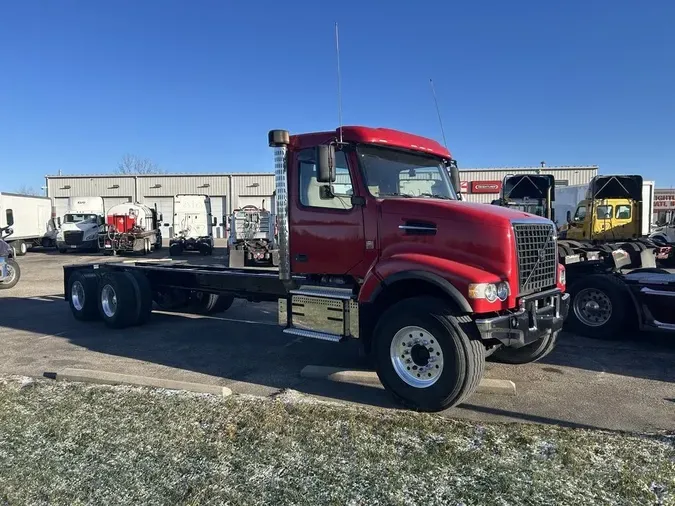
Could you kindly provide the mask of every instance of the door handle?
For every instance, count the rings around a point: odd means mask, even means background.
[[[306,262],[308,259],[307,255],[303,254],[297,254],[295,258],[296,261],[299,262]]]

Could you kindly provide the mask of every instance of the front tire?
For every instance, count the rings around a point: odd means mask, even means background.
[[[448,304],[439,299],[428,297],[415,297],[397,302],[381,316],[374,332],[375,363],[378,376],[383,385],[399,402],[408,407],[422,411],[439,411],[459,404],[475,390],[482,377],[485,361],[485,349],[483,343],[467,336]]]
[[[492,354],[493,361],[509,364],[525,364],[535,362],[547,356],[555,347],[560,331],[556,331],[539,340],[519,348],[501,347]]]
[[[568,318],[569,327],[578,333],[595,339],[618,339],[626,323],[630,308],[630,299],[625,285],[618,279],[611,275],[594,274],[583,278],[572,285],[569,289],[571,297],[571,308]]]
[[[0,282],[0,289],[9,289],[15,286],[19,282],[21,274],[21,270],[19,264],[14,260],[10,258],[6,260],[7,266],[9,273],[8,277],[4,280]]]
[[[12,245],[14,248],[17,256],[24,256],[26,255],[28,250],[28,246],[26,242],[22,240],[17,240],[19,241],[15,241]]]

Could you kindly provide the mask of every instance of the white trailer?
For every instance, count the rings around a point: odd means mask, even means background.
[[[99,251],[99,233],[104,232],[104,203],[102,197],[69,197],[68,210],[60,223],[56,241],[59,252],[63,253],[74,250],[86,250]]]
[[[0,193],[0,228],[11,226],[13,234],[5,240],[13,249],[18,257],[24,255],[30,247],[39,245],[49,247],[54,245],[56,229],[53,219],[53,210],[51,199],[46,197],[8,193]]]

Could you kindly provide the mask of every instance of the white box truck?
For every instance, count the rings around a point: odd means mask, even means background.
[[[49,247],[54,245],[56,229],[53,219],[53,209],[51,199],[46,197],[8,193],[0,193],[0,228],[10,226],[10,221],[13,231],[12,235],[5,240],[13,249],[17,256],[24,256],[30,247],[39,245]]]
[[[104,218],[105,214],[103,197],[69,197],[68,209],[59,228],[56,239],[57,247],[60,253],[65,253],[69,251],[99,251],[99,233],[104,231]]]

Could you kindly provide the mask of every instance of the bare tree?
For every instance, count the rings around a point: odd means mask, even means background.
[[[143,158],[130,154],[125,154],[118,164],[116,173],[121,174],[161,174],[166,172],[159,168],[157,164],[147,158]]]
[[[40,191],[35,189],[34,187],[26,185],[22,185],[17,189],[16,193],[24,195],[38,196],[42,195]]]

